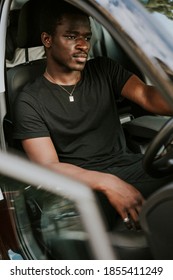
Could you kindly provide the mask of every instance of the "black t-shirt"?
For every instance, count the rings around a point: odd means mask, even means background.
[[[88,61],[82,73],[82,78],[75,88],[74,95],[74,102],[69,102],[69,94],[57,85],[50,82],[43,76],[39,77],[34,83],[26,86],[17,99],[14,110],[14,138],[19,139],[24,139],[50,136],[53,142],[58,155],[61,162],[71,163],[85,168],[92,169],[103,170],[114,164],[120,166],[127,165],[132,163],[139,159],[139,155],[135,155],[127,151],[125,139],[120,122],[115,101],[121,99],[121,90],[126,82],[132,74],[124,69],[117,63],[109,59],[101,57]],[[72,87],[66,87],[70,92]]]

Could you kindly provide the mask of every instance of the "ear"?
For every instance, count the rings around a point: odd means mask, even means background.
[[[43,32],[41,35],[41,39],[43,44],[46,48],[50,48],[51,47],[52,39],[51,35],[47,34],[49,33]]]

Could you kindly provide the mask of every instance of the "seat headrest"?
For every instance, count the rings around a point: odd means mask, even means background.
[[[18,27],[18,23],[19,13],[20,10],[11,10],[9,14],[9,24],[7,29],[6,42],[6,59],[11,60],[13,59],[15,51],[17,47],[17,43],[16,39]]]
[[[42,44],[40,34],[39,22],[40,16],[41,5],[40,1],[36,0],[31,0],[27,2],[22,6],[19,16],[18,25],[17,40],[17,44],[19,48],[27,48],[41,46]]]

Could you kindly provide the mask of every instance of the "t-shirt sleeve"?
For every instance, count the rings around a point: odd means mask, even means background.
[[[122,98],[121,94],[123,86],[124,86],[127,81],[133,74],[133,73],[125,69],[122,65],[115,61],[111,59],[107,58],[103,58],[102,61],[102,66],[105,72],[105,75],[107,75],[107,78],[109,82],[112,86],[112,88],[115,94],[115,96],[117,100]]]
[[[114,76],[113,83],[114,89],[116,89],[117,94],[118,98],[121,98],[122,97],[121,94],[123,88],[127,81],[132,75],[132,73],[127,70],[121,65],[118,62],[116,65],[116,70],[113,70],[117,72],[116,75],[116,79],[114,75],[113,78]],[[115,76],[115,73],[114,74]]]
[[[13,137],[14,139],[18,139],[22,140],[31,138],[44,137],[49,136],[49,132],[44,121],[43,120],[41,115],[39,111],[40,111],[39,105],[35,99],[31,96],[25,92],[21,92],[21,93],[15,102],[14,105],[13,126],[14,124]]]

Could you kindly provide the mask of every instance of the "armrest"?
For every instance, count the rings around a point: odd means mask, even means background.
[[[142,116],[132,120],[128,122],[123,124],[123,127],[127,133],[128,132],[131,136],[134,136],[144,138],[148,138],[150,139],[154,137],[161,128],[168,120],[171,117],[163,116],[155,116],[145,115],[147,116]]]

